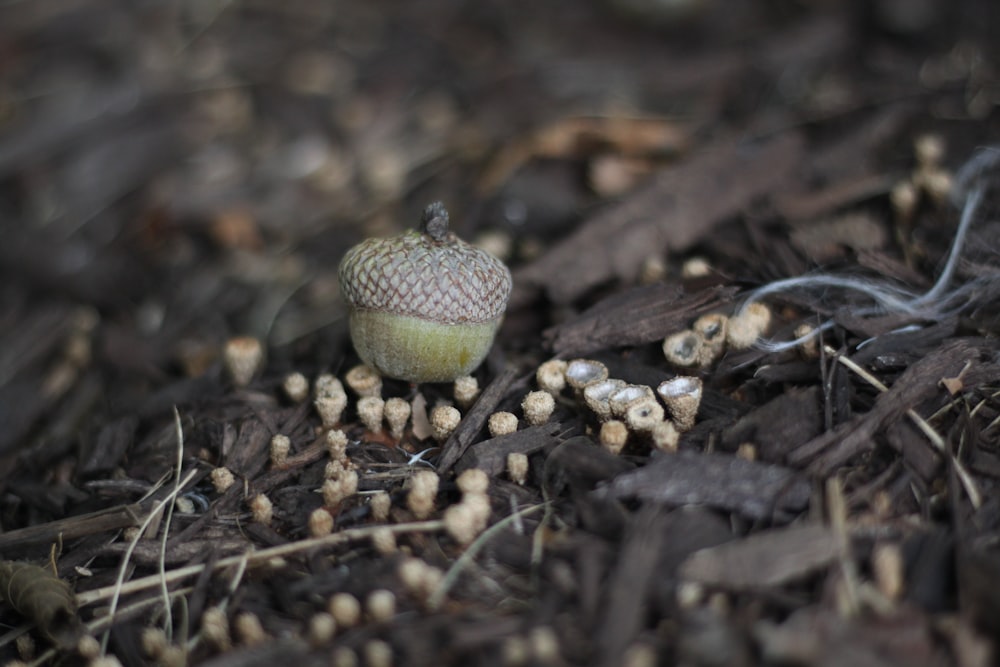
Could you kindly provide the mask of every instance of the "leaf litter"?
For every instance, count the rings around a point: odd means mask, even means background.
[[[402,6],[389,0],[370,9],[297,0],[281,7],[14,3],[0,9],[0,213],[6,242],[0,248],[0,448],[4,621],[17,628],[0,641],[5,660],[59,664],[111,655],[122,664],[272,664],[275,659],[341,664],[990,664],[995,654],[998,445],[998,303],[996,99],[987,73],[999,67],[988,2],[932,3],[905,21],[887,8],[739,6],[704,0],[676,12],[622,2]],[[396,232],[431,200],[447,200],[462,236],[497,250],[515,271],[515,295],[494,350],[476,376],[483,393],[466,408],[457,387],[383,382],[380,395],[415,407],[399,432],[362,421],[354,391],[334,400],[330,387],[356,365],[336,284],[336,261],[360,237]],[[556,385],[538,369],[551,359],[598,361],[624,398],[597,411],[582,387]],[[681,418],[653,390],[676,377],[700,390],[693,421]],[[426,418],[438,405],[464,405],[458,429],[438,443]],[[229,341],[256,342],[264,355],[232,377],[224,352]],[[534,390],[552,392],[553,413],[542,426],[526,422],[521,401]],[[497,411],[514,415],[516,431],[493,437],[487,424]],[[314,392],[287,391],[296,372]]]

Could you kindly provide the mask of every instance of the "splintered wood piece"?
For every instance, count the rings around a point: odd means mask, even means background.
[[[955,617],[955,623],[932,624],[927,615],[905,606],[886,614],[844,615],[830,605],[815,605],[800,608],[779,625],[770,620],[758,620],[754,625],[753,634],[758,643],[762,664],[783,664],[822,665],[826,667],[855,667],[859,665],[906,665],[914,667],[934,667],[954,662],[944,657],[938,635],[962,626],[965,637],[981,636],[971,629],[968,619]],[[966,664],[987,665],[987,660],[972,659]]]
[[[601,301],[579,315],[544,332],[547,343],[556,354],[563,356],[578,356],[609,348],[643,344],[663,339],[668,335],[686,328],[698,315],[730,301],[736,293],[736,288],[709,288],[687,296],[680,286],[669,283],[638,287],[619,292]]]
[[[110,422],[102,427],[93,443],[85,443],[82,449],[78,472],[82,476],[90,476],[96,473],[112,470],[124,458],[128,448],[133,445],[139,422],[138,416],[129,415]]]
[[[88,514],[61,519],[38,525],[23,528],[0,534],[0,553],[6,554],[19,553],[29,548],[55,543],[61,540],[65,542],[92,534],[140,525],[143,517],[152,505],[151,500],[143,503],[137,503],[104,509]]]
[[[492,194],[519,168],[532,159],[582,157],[592,154],[595,146],[613,149],[613,154],[629,156],[661,155],[667,153],[677,153],[687,148],[691,138],[690,130],[669,119],[651,118],[637,118],[615,115],[604,117],[567,117],[540,129],[524,140],[506,144],[494,158],[477,186],[479,192],[486,195]]]
[[[916,475],[928,483],[938,474],[942,460],[941,456],[910,420],[900,420],[890,423],[886,428],[886,439],[890,447],[897,451]]]
[[[793,191],[776,196],[774,206],[783,217],[793,222],[812,219],[833,213],[846,207],[885,193],[892,187],[891,178],[884,174],[864,174],[850,175],[819,190]]]
[[[928,323],[914,330],[906,329],[897,332],[885,327],[873,331],[869,328],[865,335],[878,336],[851,355],[851,360],[860,365],[879,364],[888,368],[892,363],[887,364],[886,360],[898,360],[905,364],[909,364],[922,358],[936,349],[947,339],[954,335],[958,327],[958,318],[946,316],[932,323]],[[870,322],[873,328],[881,326],[878,321]],[[884,318],[870,318],[880,320]]]
[[[472,408],[463,418],[460,424],[448,438],[443,446],[438,468],[439,473],[443,474],[452,468],[462,456],[471,444],[473,438],[481,431],[489,417],[506,394],[508,389],[517,376],[517,370],[513,368],[508,368],[493,380],[482,393]]]
[[[776,529],[754,534],[748,537],[697,551],[686,559],[680,567],[679,574],[682,579],[733,590],[760,590],[798,580],[834,562],[838,556],[839,548],[837,537],[829,527],[814,524]]]
[[[973,362],[965,376],[965,383],[970,387],[994,380],[1000,372],[1000,364],[993,360],[997,346],[996,342],[979,339],[956,339],[948,342],[914,363],[897,379],[889,390],[879,395],[873,408],[868,412],[851,419],[801,445],[788,455],[788,461],[795,466],[808,464],[810,473],[823,476],[830,473],[841,463],[872,446],[874,434],[891,422],[901,419],[906,412],[938,394],[944,400],[948,400],[947,392],[938,385],[942,378],[956,376],[969,360]]]
[[[955,570],[958,574],[958,582],[961,604],[961,611],[977,621],[982,627],[995,636],[1000,630],[1000,595],[996,583],[1000,577],[1000,564],[997,560],[995,550],[973,546],[957,550],[958,563]],[[967,529],[973,529],[970,524]]]
[[[735,512],[753,519],[788,520],[807,506],[812,488],[808,480],[791,469],[775,465],[749,461],[729,455],[681,452],[675,455],[664,456],[641,468],[618,475],[605,486],[595,491],[599,497],[631,498],[677,505],[699,504]]]
[[[722,221],[736,214],[748,204],[784,184],[800,161],[803,150],[801,137],[793,132],[756,146],[728,144],[707,150],[654,176],[649,184],[621,203],[602,210],[587,221],[573,234],[534,261],[515,273],[512,304],[526,303],[537,289],[543,289],[551,300],[558,304],[570,303],[595,287],[614,279],[631,282],[639,275],[643,261],[668,249],[672,252],[683,251],[703,239]]]
[[[723,431],[722,442],[726,450],[734,450],[745,442],[752,442],[757,445],[762,461],[781,462],[787,452],[817,436],[823,429],[822,400],[817,386],[804,389],[792,388],[765,404],[749,412],[731,426]]]
[[[44,392],[44,380],[39,369],[32,369],[43,361],[57,356],[59,343],[64,340],[71,327],[71,311],[64,306],[43,306],[23,316],[16,326],[0,326],[0,423],[4,424],[0,432],[0,452],[7,453],[28,433],[39,417],[50,409],[59,397]],[[0,256],[0,266],[4,258]]]
[[[512,433],[498,436],[470,446],[455,466],[456,473],[473,468],[482,470],[492,477],[504,471],[508,454],[513,453],[531,454],[553,442],[553,437],[561,428],[561,423],[551,422],[538,426],[531,427]]]
[[[223,464],[239,477],[254,479],[259,472],[263,470],[269,459],[269,445],[274,430],[269,428],[261,420],[255,417],[249,417],[240,424],[238,435],[230,451],[226,453]]]
[[[101,555],[112,555],[119,557],[126,553],[130,553],[132,562],[139,566],[157,567],[161,562],[169,566],[185,565],[203,559],[205,555],[211,553],[219,557],[243,553],[255,547],[253,543],[241,535],[233,538],[220,538],[214,535],[212,538],[170,543],[166,552],[161,552],[161,543],[157,540],[141,540],[133,546],[126,542],[116,542],[107,545],[99,551]]]
[[[546,458],[543,475],[544,481],[543,485],[551,497],[557,495],[567,486],[575,493],[592,491],[600,482],[611,480],[622,473],[634,469],[634,464],[619,456],[609,452],[587,436],[576,436],[565,441],[555,448]]]
[[[790,236],[792,244],[818,265],[844,256],[844,248],[849,248],[855,251],[871,251],[881,249],[888,242],[888,233],[883,223],[873,214],[865,212],[853,212],[815,221],[808,225],[803,225],[793,229]]]

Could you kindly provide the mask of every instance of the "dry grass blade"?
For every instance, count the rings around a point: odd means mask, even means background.
[[[375,533],[387,530],[394,534],[429,532],[437,532],[444,529],[444,523],[440,520],[423,521],[397,524],[388,526],[380,525],[346,530],[326,536],[301,540],[244,554],[222,558],[214,563],[213,568],[217,570],[240,565],[245,561],[250,566],[266,563],[271,559],[365,539],[371,539]],[[198,575],[205,569],[205,564],[187,566],[152,575],[117,585],[112,585],[82,593],[77,596],[78,605],[86,605],[118,595],[128,594],[158,586],[164,581],[168,584]]]
[[[114,617],[120,597],[125,591],[125,578],[128,564],[141,537],[152,523],[159,517],[163,507],[162,503],[154,507],[142,524],[134,537],[129,543],[119,569],[117,583],[112,587],[113,591],[111,598],[109,616]],[[163,503],[173,503],[181,489],[189,483],[197,474],[197,470],[192,470],[174,490],[164,499]],[[104,635],[101,642],[102,655],[106,649],[110,634],[110,624],[108,630]],[[165,577],[161,574],[155,576],[156,581],[162,586],[166,585]]]

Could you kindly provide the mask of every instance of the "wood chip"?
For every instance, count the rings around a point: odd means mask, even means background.
[[[620,664],[621,657],[642,628],[647,607],[646,600],[655,577],[661,548],[668,535],[664,529],[664,509],[651,504],[640,509],[630,522],[607,588],[610,598],[604,610],[603,619],[598,625],[597,644],[600,657],[597,664],[611,667]]]
[[[807,506],[812,488],[808,480],[790,469],[775,465],[748,461],[728,455],[681,452],[675,455],[664,456],[641,468],[618,475],[607,485],[594,492],[600,497],[634,498],[676,505],[701,504],[738,513],[753,519],[788,520]]]
[[[679,574],[682,579],[737,591],[766,589],[798,580],[834,562],[838,555],[838,541],[832,530],[825,526],[814,524],[770,530],[695,552],[680,567]]]
[[[604,349],[644,344],[656,341],[687,327],[690,321],[703,313],[717,308],[732,299],[736,292],[734,288],[709,288],[687,296],[679,285],[672,284],[658,284],[620,291],[573,318],[544,332],[547,343],[556,354],[567,357],[586,355]]]
[[[793,244],[815,262],[826,262],[843,255],[842,248],[849,248],[856,251],[866,250],[870,251],[882,248],[888,240],[888,233],[884,225],[870,213],[851,213],[834,218],[821,220],[808,225],[800,226],[793,230],[790,237]]]
[[[460,424],[449,437],[443,446],[438,466],[439,473],[443,474],[452,468],[462,456],[471,444],[473,439],[483,428],[490,415],[496,410],[497,406],[504,397],[517,376],[517,369],[509,368],[498,376],[485,388],[473,407],[463,418]]]
[[[689,248],[709,234],[719,223],[737,213],[748,204],[784,184],[800,161],[803,149],[800,135],[791,133],[753,147],[728,144],[707,150],[654,176],[650,184],[619,204],[602,210],[583,224],[578,230],[533,262],[515,272],[512,306],[531,300],[534,291],[540,288],[557,304],[570,303],[595,287],[614,279],[631,282],[638,276],[644,260],[651,254],[665,251],[678,252]]]
[[[818,386],[804,389],[791,389],[767,403],[751,411],[722,433],[723,447],[729,452],[745,442],[754,442],[758,447],[763,461],[781,462],[787,452],[819,435],[823,428],[822,402]]]
[[[472,445],[459,460],[455,467],[457,473],[473,468],[482,470],[492,477],[505,471],[507,455],[511,453],[531,454],[555,442],[554,436],[562,428],[559,423],[551,422],[538,426],[530,427],[513,433],[499,436]]]
[[[937,394],[944,400],[945,394],[938,384],[941,377],[958,374],[969,360],[973,362],[966,374],[965,379],[969,387],[993,379],[1000,373],[1000,363],[993,360],[998,344],[994,341],[982,341],[974,339],[953,339],[913,364],[899,377],[888,391],[879,395],[872,410],[849,420],[805,443],[789,454],[789,462],[796,466],[808,463],[810,472],[824,476],[849,458],[871,447],[873,435],[886,425],[903,417],[906,411],[917,406]]]

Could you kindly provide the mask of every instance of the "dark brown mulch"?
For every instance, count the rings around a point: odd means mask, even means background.
[[[841,3],[600,0],[425,2],[11,0],[0,4],[0,578],[3,661],[82,665],[101,652],[125,664],[297,664],[886,665],[995,665],[1000,571],[1000,344],[999,169],[988,148],[1000,140],[1000,5],[989,0],[876,0]],[[456,232],[503,255],[515,276],[514,294],[494,349],[476,375],[483,392],[448,440],[438,444],[418,417],[400,439],[362,426],[353,395],[341,422],[359,488],[344,499],[322,492],[329,462],[321,420],[310,400],[295,402],[281,388],[288,373],[344,375],[356,364],[337,283],[338,260],[357,240],[409,228],[434,199],[447,203]],[[549,422],[491,438],[484,424],[495,411],[521,412],[539,364],[550,358],[597,358],[613,378],[653,387],[676,375],[697,375],[705,386],[695,425],[667,452],[635,433],[619,454],[600,446],[600,423],[575,391],[561,391]],[[793,290],[764,297],[773,314],[767,337],[787,342],[801,324],[828,325],[814,349],[729,348],[696,369],[668,363],[660,343],[707,314],[737,314],[754,288],[784,278],[830,272],[924,294],[942,273],[967,196],[978,188],[984,196],[945,296],[919,311],[873,310],[864,295],[830,288]],[[456,476],[474,467],[487,472],[491,517],[477,540],[465,546],[440,521],[461,499]],[[267,360],[248,386],[236,387],[223,367],[222,347],[237,335],[262,340]],[[433,405],[453,402],[452,387],[385,381],[381,394]],[[440,473],[434,510],[428,517],[408,505],[410,478],[427,469]],[[337,593],[359,601],[361,618],[332,629],[327,614]],[[527,478],[520,485],[507,470],[510,453],[528,456]],[[271,441],[279,433],[291,441],[287,460],[271,461]],[[228,490],[214,487],[212,471],[224,466],[236,476]],[[270,521],[250,513],[255,497],[270,499]],[[380,491],[393,502],[388,519],[377,518]],[[395,609],[378,611],[379,590],[394,595]]]

